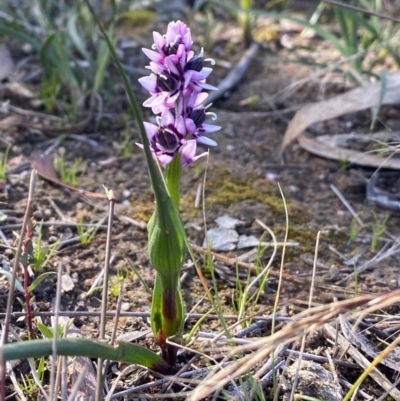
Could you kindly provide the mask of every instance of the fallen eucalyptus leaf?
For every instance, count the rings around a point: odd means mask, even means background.
[[[352,90],[344,94],[336,96],[330,99],[315,103],[309,104],[298,110],[293,118],[290,122],[284,136],[281,149],[284,151],[288,144],[296,139],[305,138],[304,131],[310,126],[315,123],[328,120],[339,117],[343,115],[357,112],[365,109],[374,108],[386,104],[396,104],[400,103],[400,72],[388,78],[382,95],[382,86],[380,82],[369,84]],[[306,140],[309,145],[307,150],[311,152],[311,141]]]

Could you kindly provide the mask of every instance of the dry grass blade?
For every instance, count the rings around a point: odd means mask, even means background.
[[[12,312],[12,307],[14,299],[14,292],[17,273],[22,253],[23,243],[25,239],[25,234],[30,216],[30,213],[34,198],[37,174],[36,170],[32,170],[30,180],[28,199],[20,234],[19,240],[13,266],[13,270],[11,278],[7,302],[7,306],[4,325],[3,326],[2,337],[0,343],[2,345],[8,343],[8,335]],[[5,388],[6,370],[4,360],[0,351],[0,389],[1,395],[0,399],[5,399]]]
[[[362,369],[366,370],[371,366],[371,362],[361,354],[361,352],[347,341],[345,337],[338,333],[335,328],[330,325],[325,325],[325,330],[331,339],[336,339],[340,347],[347,350],[346,352],[360,365]],[[375,381],[397,401],[400,401],[400,391],[392,386],[393,385],[389,381],[379,370],[374,367],[369,373],[370,377]]]
[[[55,311],[55,316],[51,319],[54,332],[53,339],[53,349],[51,361],[50,382],[50,400],[57,399],[57,390],[58,376],[60,372],[56,367],[57,363],[57,356],[58,358],[57,350],[59,323],[59,317],[58,313],[60,309],[61,299],[62,269],[63,271],[62,263],[58,263],[57,282],[56,290]]]
[[[356,346],[363,351],[363,353],[367,355],[372,358],[377,358],[381,352],[377,346],[365,336],[357,330],[357,328],[352,326],[348,321],[344,320],[341,315],[340,319],[341,327],[344,336],[352,345]],[[396,348],[392,349],[393,352],[384,359],[381,360],[380,363],[400,373],[400,348]]]
[[[318,231],[317,236],[315,248],[314,260],[312,272],[312,278],[308,303],[308,309],[311,308],[314,291],[315,275],[316,275],[317,265],[318,254],[320,235],[321,231]],[[303,334],[300,349],[299,356],[296,373],[293,384],[292,390],[290,396],[290,401],[294,400],[295,393],[297,386],[299,375],[300,368],[306,343],[306,336],[307,335]]]
[[[113,215],[114,211],[115,197],[113,191],[108,189],[104,187],[107,197],[109,201],[109,206],[108,227],[107,232],[106,251],[104,269],[103,291],[102,298],[102,302],[99,339],[103,340],[105,336],[106,321],[107,315],[108,286],[111,251],[111,239],[112,235]],[[101,401],[102,397],[103,389],[103,359],[99,358],[97,366],[97,376],[96,399],[97,401]]]
[[[360,316],[392,305],[400,301],[400,290],[396,290],[386,294],[378,295],[374,294],[361,296],[354,298],[312,308],[304,311],[297,315],[295,321],[289,324],[277,333],[244,346],[235,347],[227,357],[230,358],[239,353],[243,354],[250,351],[257,351],[241,358],[204,381],[195,389],[189,400],[194,401],[200,400],[229,383],[232,379],[248,372],[258,363],[267,357],[281,344],[286,344],[300,338],[305,333],[309,333],[319,329],[340,315],[352,311],[353,316]],[[354,308],[366,307],[363,309],[354,312]]]

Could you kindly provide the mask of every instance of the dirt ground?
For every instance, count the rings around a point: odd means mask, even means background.
[[[282,48],[278,40],[263,44],[239,86],[212,106],[222,130],[213,135],[219,146],[211,150],[207,171],[205,202],[207,228],[215,227],[215,218],[225,215],[241,220],[240,234],[253,235],[266,241],[271,238],[255,220],[259,219],[273,231],[278,242],[284,241],[286,220],[281,190],[288,208],[289,222],[288,241],[298,243],[285,249],[283,271],[287,275],[282,284],[278,316],[290,317],[307,308],[316,242],[319,231],[318,260],[313,305],[348,299],[355,295],[385,292],[399,288],[400,252],[384,257],[355,276],[353,270],[374,258],[383,247],[389,247],[399,235],[399,214],[377,208],[366,201],[366,180],[372,171],[316,157],[293,144],[281,155],[281,142],[288,123],[296,110],[303,104],[340,94],[352,87],[351,83],[334,74],[315,78],[319,68],[288,61],[297,57],[301,51]],[[69,131],[51,154],[56,156],[63,147],[68,165],[79,159],[77,187],[103,195],[103,185],[113,190],[116,197],[116,216],[113,227],[111,272],[112,292],[108,307],[112,310],[116,309],[118,277],[125,277],[122,303],[124,312],[149,312],[151,298],[139,277],[151,288],[153,273],[147,255],[147,235],[143,225],[151,215],[153,204],[144,157],[141,150],[133,144],[140,140],[134,123],[129,117],[121,83],[114,69],[110,68],[109,79],[113,88],[112,98],[104,102],[102,115],[72,137]],[[11,105],[30,111],[32,115],[22,117],[24,122],[2,131],[3,139],[12,144],[8,166],[11,172],[2,186],[0,208],[8,218],[0,223],[3,240],[0,258],[4,264],[11,264],[14,254],[7,246],[15,246],[20,224],[26,207],[29,181],[29,164],[38,152],[43,152],[59,140],[58,134],[31,129],[30,124],[52,124],[37,113],[45,111],[4,88],[0,94],[2,101],[10,100]],[[68,222],[97,224],[108,212],[107,200],[82,195],[40,178],[37,183],[32,214],[39,223],[43,219],[43,246],[79,235],[77,227],[58,224]],[[87,294],[104,265],[106,231],[103,225],[88,244],[77,242],[59,247],[44,270],[56,271],[61,265],[74,287],[62,294],[62,309],[66,311],[99,311],[101,290]],[[202,207],[195,207],[196,192],[203,181],[207,162],[205,157],[184,172],[182,188],[182,214],[189,239],[200,247],[205,239]],[[217,86],[230,69],[217,63],[221,59],[233,67],[245,51],[241,43],[229,47],[223,34],[219,40],[213,38],[205,54],[218,60],[210,81]],[[235,314],[235,300],[237,296],[237,272],[234,264],[218,262],[216,268],[218,291],[226,316]],[[365,131],[370,124],[370,112],[365,112],[314,125],[309,132],[311,136]],[[183,292],[187,312],[204,313],[210,310],[210,304],[204,297],[204,290],[193,266],[189,261],[184,270]],[[139,46],[125,52],[123,61],[134,69],[129,76],[141,102],[147,97],[136,80],[145,74],[138,66],[145,66],[147,61],[139,48],[151,46],[150,27],[143,31],[130,33]],[[272,311],[278,284],[277,276],[271,275],[252,313],[268,316]],[[40,311],[50,311],[54,302],[56,284],[53,277],[44,281],[34,294]],[[147,319],[125,316],[120,319],[117,335],[134,330],[141,331],[149,329]],[[81,316],[74,321],[84,337],[98,337],[98,318]],[[308,339],[305,352],[317,353],[329,346],[323,334],[316,334]],[[309,57],[324,63],[335,56],[325,44],[314,41],[317,51],[309,51]],[[332,189],[331,184],[336,186],[365,225],[356,232],[354,218]],[[398,174],[387,172],[379,185],[395,193]],[[376,248],[371,251],[371,242],[377,222],[384,222],[387,228],[379,237]],[[383,391],[369,378],[362,387],[371,396],[378,397]],[[219,332],[217,321],[207,320],[201,326],[202,331]],[[340,367],[341,374],[352,383],[360,372]],[[283,247],[279,247],[271,269],[277,273],[280,267]],[[122,145],[128,132],[132,154],[124,159]],[[240,251],[218,252],[233,260],[251,249]],[[270,246],[262,253],[261,262],[264,267],[273,252]],[[7,285],[0,286],[0,313],[3,308]],[[26,330],[24,323],[14,320],[13,325],[23,334]],[[304,79],[304,83],[289,93],[288,86]],[[200,42],[202,30],[194,28],[195,41]],[[239,268],[243,284],[249,272]],[[21,61],[19,50],[12,52],[16,62]],[[132,383],[127,380],[117,388],[126,389]],[[33,81],[28,85],[34,92],[38,82]],[[260,334],[268,334],[271,328],[267,325]],[[394,315],[400,311],[393,306],[389,312]],[[16,302],[14,311],[21,311],[21,306]],[[18,113],[3,113],[2,118]],[[144,110],[147,119],[151,119],[148,110]],[[81,119],[89,113],[84,109]],[[114,323],[110,318],[109,331]],[[380,118],[385,119],[386,108]]]

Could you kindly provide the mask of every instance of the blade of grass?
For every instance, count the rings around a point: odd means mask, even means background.
[[[286,244],[288,239],[289,227],[289,218],[287,206],[285,198],[280,185],[278,182],[278,187],[282,198],[285,214],[285,228],[284,245],[282,249],[281,263],[280,268],[279,274],[280,274],[278,282],[278,286],[274,303],[272,315],[275,317],[277,312],[282,285],[283,281],[282,277],[284,261],[286,248]],[[274,401],[276,401],[279,393],[277,386],[276,376],[274,373],[273,377]],[[271,335],[274,335],[275,331],[275,325],[276,321],[273,318],[271,325]],[[274,351],[272,351],[271,357],[274,362],[275,358]],[[272,366],[272,370],[276,369],[273,362]]]
[[[54,333],[52,341],[52,356],[51,360],[50,383],[50,400],[53,400],[57,398],[56,384],[59,381],[55,379],[59,375],[59,371],[56,367],[57,359],[57,348],[59,336],[58,333],[58,327],[59,317],[58,313],[60,309],[61,295],[61,289],[62,275],[63,267],[61,261],[58,265],[57,280],[56,296],[55,307],[55,315],[53,321],[53,325]]]
[[[267,232],[271,235],[273,244],[273,252],[267,264],[263,270],[259,273],[245,289],[243,293],[243,302],[241,302],[241,304],[238,316],[238,320],[241,320],[243,318],[244,310],[246,302],[246,298],[248,295],[250,288],[254,286],[261,279],[266,275],[269,270],[271,266],[273,261],[274,261],[277,250],[277,243],[276,238],[274,234],[270,228],[264,224],[263,228],[265,229],[266,227]]]
[[[310,291],[308,303],[308,309],[310,309],[312,305],[312,300],[315,287],[314,286],[317,267],[318,251],[319,247],[320,231],[318,231],[317,236],[315,248],[313,268],[312,271],[312,277],[310,287]],[[293,381],[291,394],[290,395],[290,401],[292,401],[295,397],[295,390],[296,392],[299,377],[299,373],[306,343],[306,335],[303,333],[298,360],[298,365],[295,377]]]
[[[381,108],[384,95],[386,91],[387,85],[387,71],[383,70],[380,74],[380,78],[381,88],[379,96],[379,100],[377,105],[374,109],[373,116],[370,127],[370,130],[373,130],[375,126],[378,116],[379,112]]]

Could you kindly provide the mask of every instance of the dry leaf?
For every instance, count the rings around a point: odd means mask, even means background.
[[[400,159],[391,157],[393,155],[384,156],[380,156],[376,154],[353,150],[343,147],[343,142],[352,137],[362,143],[382,140],[383,137],[390,137],[390,132],[381,132],[374,134],[340,134],[331,136],[327,135],[319,136],[315,138],[311,138],[301,134],[298,138],[299,143],[302,148],[313,154],[329,159],[336,160],[340,160],[359,165],[377,168],[384,166],[386,168],[396,170],[400,170]]]
[[[106,199],[106,195],[101,193],[96,193],[84,190],[67,185],[60,181],[54,168],[53,160],[51,156],[38,152],[34,152],[31,158],[31,162],[32,168],[36,169],[39,176],[40,176],[44,179],[49,181],[55,184],[76,192],[82,195],[89,197],[95,198]]]
[[[287,145],[297,138],[311,125],[318,122],[332,119],[344,115],[379,106],[382,86],[380,82],[370,84],[354,89],[346,93],[324,101],[307,105],[297,111],[294,117],[289,124],[284,136],[282,144],[282,152]],[[381,104],[396,104],[400,103],[400,72],[387,79],[386,89],[383,95]]]

